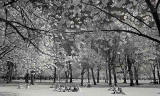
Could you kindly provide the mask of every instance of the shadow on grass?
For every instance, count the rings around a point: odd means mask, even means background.
[[[18,96],[16,93],[8,92],[0,92],[0,96]]]

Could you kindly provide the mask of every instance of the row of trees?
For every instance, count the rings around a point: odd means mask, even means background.
[[[81,85],[83,85],[84,74],[87,73],[88,81],[90,84],[90,70],[92,75],[94,84],[96,84],[94,74],[94,70],[97,70],[97,82],[99,82],[99,75],[100,70],[106,72],[106,78],[108,78],[110,86],[112,83],[112,75],[114,80],[114,84],[117,85],[117,73],[123,74],[124,82],[126,82],[127,74],[129,75],[131,87],[133,84],[133,79],[135,79],[137,85],[140,73],[146,76],[151,72],[149,70],[151,67],[155,84],[156,82],[156,73],[159,74],[159,44],[160,43],[159,36],[159,26],[160,22],[158,14],[159,10],[159,0],[86,0],[1,0],[0,5],[1,16],[0,19],[1,24],[0,25],[1,29],[0,36],[0,59],[3,63],[8,59],[13,58],[12,62],[16,62],[19,73],[20,73],[27,69],[36,70],[40,72],[40,73],[48,69],[54,77],[54,82],[56,82],[56,78],[60,78],[61,73],[65,73],[67,83],[69,77],[71,83],[72,81],[74,69],[77,70],[80,66],[81,70]],[[148,72],[148,74],[144,74],[144,73]],[[157,78],[160,78],[158,74]]]

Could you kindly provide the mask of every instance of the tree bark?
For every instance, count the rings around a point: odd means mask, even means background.
[[[155,67],[157,66],[153,66],[153,71],[152,69],[153,77],[153,83],[156,84],[156,74],[155,70],[156,72]]]
[[[154,4],[153,6],[150,0],[145,0],[147,4],[150,9],[150,11],[156,24],[159,34],[160,37],[160,21],[159,16],[157,10],[158,9],[154,7]]]
[[[105,83],[108,83],[108,70],[106,69],[105,71],[106,75],[105,79]]]
[[[123,83],[127,83],[126,74],[127,76],[126,68],[124,68],[123,72],[124,70],[123,75]]]
[[[88,84],[90,84],[90,72],[88,67],[87,71],[88,71],[87,77],[88,75]]]
[[[65,71],[66,81],[67,84],[68,82],[68,73],[69,72]]]
[[[128,69],[129,73],[130,82],[130,86],[133,86],[134,85],[133,78],[132,66],[132,62],[130,60],[129,56],[127,56]]]
[[[7,62],[7,66],[8,68],[6,76],[7,82],[7,83],[11,83],[12,81],[12,77],[14,69],[14,64],[12,62],[8,61]]]
[[[127,72],[127,56],[125,54],[125,62],[123,63],[125,63],[123,71],[123,81],[124,79],[123,83],[127,83],[127,78],[126,80]]]
[[[109,72],[108,70],[109,74],[109,86],[113,85],[112,84],[112,80],[111,69],[111,64],[110,63],[108,64],[108,68]]]
[[[84,74],[84,70],[86,69],[82,68],[81,73],[81,86],[83,86]]]
[[[160,74],[159,69],[159,65],[157,65],[157,74],[158,80],[158,84],[160,84]]]
[[[92,67],[91,69],[92,77],[94,85],[96,85],[96,79],[95,81],[94,71]]]
[[[97,68],[97,83],[99,83],[99,77],[100,79],[99,73],[100,75],[100,70],[101,69]]]
[[[72,75],[72,66],[69,61],[69,66],[70,78],[70,83],[72,83],[72,78],[73,80]]]
[[[112,71],[113,70],[114,83],[115,86],[117,86],[117,79],[116,75],[115,64],[111,64],[113,65]]]
[[[56,76],[57,73],[56,70],[56,67],[54,67],[54,81],[52,82],[56,83],[57,74]]]
[[[138,70],[134,65],[134,71],[136,83],[135,81],[136,86],[137,85],[139,85],[138,78]]]
[[[160,78],[159,67],[157,65],[157,74],[158,80],[158,84],[160,84]]]

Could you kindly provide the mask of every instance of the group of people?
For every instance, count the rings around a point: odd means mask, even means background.
[[[61,92],[75,92],[79,91],[79,87],[75,85],[73,86],[69,85],[71,86],[67,85],[69,86],[65,85],[57,85],[55,88],[56,91]]]
[[[27,72],[24,77],[26,85],[27,84],[29,84],[29,80],[31,80],[30,84],[33,85],[34,85],[35,72],[33,71],[30,72],[30,75],[27,69]]]
[[[123,89],[117,86],[112,86],[114,87],[111,87],[107,90],[112,91],[112,94],[123,94],[125,93],[121,90]]]

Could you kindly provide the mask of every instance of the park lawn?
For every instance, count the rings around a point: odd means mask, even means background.
[[[80,88],[80,92],[57,92],[53,90],[55,89],[51,88],[50,89],[50,85],[39,85],[35,84],[37,85],[30,86],[30,88],[26,89],[24,88],[20,89],[19,90],[17,86],[0,86],[0,96],[160,96],[160,89],[158,88],[148,88],[140,87],[142,88],[138,87],[123,87],[123,90],[125,94],[126,95],[122,94],[111,94],[112,92],[107,89],[109,88],[101,88],[97,87],[85,88],[86,87]]]

